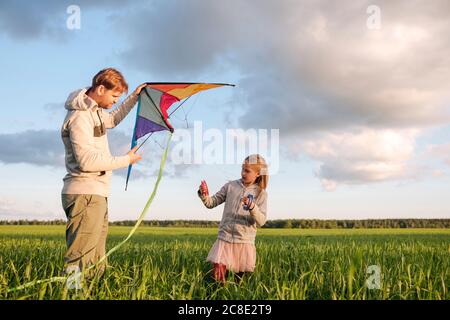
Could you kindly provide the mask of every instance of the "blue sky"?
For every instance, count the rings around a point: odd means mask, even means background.
[[[390,218],[449,218],[450,129],[449,90],[450,76],[449,5],[447,1],[423,2],[410,6],[407,1],[379,1],[380,27],[371,30],[366,10],[371,2],[281,1],[276,5],[270,1],[249,2],[236,0],[226,3],[191,1],[46,1],[30,4],[24,1],[3,1],[0,7],[0,43],[2,50],[0,84],[3,108],[0,124],[0,219],[65,219],[60,203],[60,193],[65,170],[62,160],[64,150],[58,134],[65,114],[64,102],[70,92],[88,85],[96,72],[105,67],[115,67],[123,72],[132,90],[144,81],[226,82],[236,84],[234,88],[226,87],[208,91],[193,97],[171,120],[178,132],[186,128],[183,112],[187,112],[190,131],[195,121],[201,121],[204,129],[217,129],[225,135],[226,129],[279,129],[279,171],[270,176],[268,219],[291,218],[339,219]],[[229,180],[239,178],[240,165],[174,164],[169,156],[166,173],[147,219],[220,219],[222,207],[210,210],[203,207],[196,194],[199,181],[205,178],[213,192]],[[135,219],[143,208],[152,189],[162,150],[156,142],[163,143],[166,136],[160,134],[143,148],[144,161],[137,166],[128,191],[124,191],[124,170],[114,173],[111,185],[110,220]],[[109,132],[111,150],[114,155],[124,154],[129,146],[135,115],[135,108],[116,129]],[[80,29],[70,30],[66,27],[67,7],[74,3],[80,7]]]

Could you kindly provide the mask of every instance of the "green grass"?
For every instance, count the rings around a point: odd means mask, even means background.
[[[63,268],[63,256],[65,251],[64,226],[0,226],[0,299],[446,299],[450,299],[449,289],[450,281],[450,229],[306,229],[259,229],[257,237],[257,263],[255,272],[245,277],[241,283],[235,283],[231,274],[226,285],[222,286],[211,281],[209,273],[210,267],[205,258],[216,237],[217,229],[203,228],[171,228],[141,227],[128,243],[109,258],[110,267],[101,279],[95,279],[84,286],[82,290],[67,290],[65,283],[40,284],[24,290],[8,293],[7,290],[30,281],[59,276]],[[378,265],[381,269],[381,289],[370,289],[365,285],[369,275],[366,268],[371,265]],[[110,227],[108,247],[112,247],[125,237],[131,228],[127,227]]]

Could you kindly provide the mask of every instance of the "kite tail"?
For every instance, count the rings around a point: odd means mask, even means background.
[[[167,157],[171,139],[173,134],[170,132],[167,144],[160,163],[159,173],[151,194],[135,225],[126,238],[107,252],[96,264],[92,265],[88,268],[83,270],[81,273],[82,276],[88,271],[94,268],[102,262],[109,256],[127,242],[135,232],[145,217],[148,210],[156,194],[159,184],[161,180]],[[40,280],[35,280],[11,289],[6,290],[8,293],[24,289],[38,284],[56,282],[63,282],[67,280],[70,275],[65,276],[56,277]]]
[[[135,232],[145,217],[146,213],[150,206],[156,194],[159,184],[161,180],[163,171],[165,164],[172,136],[172,133],[170,133],[166,147],[162,158],[160,164],[159,173],[151,194],[135,225],[126,238],[120,243],[108,251],[96,264],[92,266],[88,269],[86,271],[90,269],[103,261],[111,254],[115,251],[119,249],[122,245],[128,241]]]
[[[9,289],[7,291],[8,293],[11,292],[22,290],[27,288],[39,284],[57,282],[65,282],[67,279],[67,277],[63,276],[59,277],[53,277],[48,279],[40,280],[35,280],[22,285],[15,288]]]

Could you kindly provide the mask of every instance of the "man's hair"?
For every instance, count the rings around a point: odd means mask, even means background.
[[[100,71],[93,77],[92,82],[92,89],[94,89],[101,85],[103,85],[106,89],[111,90],[117,90],[123,92],[128,92],[128,85],[123,76],[119,71],[113,68],[107,68]]]

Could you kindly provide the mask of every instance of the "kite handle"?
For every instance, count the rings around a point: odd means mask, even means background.
[[[249,201],[248,205],[244,205],[243,208],[244,210],[248,211],[250,208],[253,202],[253,198],[254,198],[252,194],[248,194],[247,197]]]

